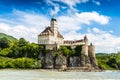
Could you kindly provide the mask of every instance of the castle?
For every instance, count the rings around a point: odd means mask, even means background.
[[[52,18],[50,22],[50,26],[49,26],[43,31],[38,35],[38,44],[45,44],[46,45],[46,49],[50,49],[51,50],[56,47],[58,48],[63,45],[68,46],[80,45],[87,44],[88,43],[88,39],[86,35],[85,35],[84,39],[78,40],[64,40],[64,38],[60,33],[58,30],[57,24],[57,20],[53,18]]]
[[[59,49],[61,45],[62,46],[72,46],[70,47],[74,48],[79,45],[82,45],[82,49],[81,49],[79,54],[81,55],[77,56],[72,56],[68,58],[61,55],[58,55],[57,57],[53,55],[54,52],[49,52],[44,54],[40,54],[40,58],[43,66],[45,67],[43,68],[51,68],[51,69],[55,68],[59,69],[63,68],[62,69],[66,67],[89,67],[98,68],[96,59],[95,54],[95,47],[96,46],[92,45],[92,42],[89,46],[88,43],[88,39],[86,35],[85,35],[83,39],[79,40],[64,40],[64,38],[60,33],[58,30],[57,24],[57,20],[53,18],[52,18],[50,22],[50,26],[49,26],[43,31],[38,35],[38,44],[44,44],[47,50],[51,50],[52,51],[54,48]],[[66,61],[69,59],[69,62]]]

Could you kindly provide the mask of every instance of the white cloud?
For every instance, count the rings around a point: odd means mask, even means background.
[[[74,16],[75,17],[71,16],[73,17],[65,16],[61,16],[57,18],[58,20],[58,25],[60,29],[60,31],[64,33],[64,32],[68,32],[73,30],[74,31],[79,30],[81,28],[80,23],[76,21],[76,17]]]
[[[31,41],[32,42],[37,42],[36,37],[37,39],[38,31],[38,30],[33,27],[27,27],[23,25],[19,25],[13,26],[11,28],[11,25],[3,23],[0,23],[0,32],[5,33],[9,35],[11,35],[19,39],[19,38],[23,37],[27,40]],[[3,24],[4,24],[4,25],[3,26]]]
[[[65,16],[61,16],[57,18],[58,20],[58,25],[60,29],[61,32],[64,32],[75,31],[79,30],[83,27],[81,25],[85,24],[90,25],[94,22],[98,22],[96,23],[103,25],[108,24],[109,20],[109,17],[102,15],[99,14],[99,13],[92,11],[94,12],[88,12],[76,13],[75,15],[69,16],[70,15]]]
[[[59,12],[59,7],[57,6],[55,6],[53,11],[51,8],[50,13],[53,17],[54,16]]]
[[[78,12],[78,11],[75,7],[77,4],[84,3],[88,2],[90,0],[46,0],[46,4],[49,6],[53,6],[55,8],[51,8],[48,10],[52,16],[56,16],[57,14],[60,10],[60,8],[63,9],[67,8],[67,12],[69,16],[70,15],[76,12]],[[61,2],[67,5],[68,6],[64,6],[64,7],[59,4],[59,2]]]
[[[120,39],[120,37],[113,35],[110,33],[106,31],[103,31],[97,28],[94,28],[88,33],[87,34],[91,43],[92,41],[96,46],[96,51],[99,52],[109,52],[107,53],[115,52],[119,51]],[[96,30],[100,32],[98,32],[96,34]]]
[[[46,3],[49,5],[54,7],[54,9],[50,8],[50,10],[49,11],[52,16],[58,15],[56,14],[60,11],[59,7],[60,9],[59,4],[55,3],[51,0],[46,0]]]
[[[97,28],[93,28],[92,30],[97,33],[99,33],[101,31]]]
[[[79,14],[80,13],[76,13],[76,16],[80,18],[83,22],[83,23],[90,24],[90,21],[93,21],[99,23],[103,25],[104,24],[108,24],[110,18],[107,16],[101,15],[98,13],[94,11],[92,12],[83,12]]]
[[[78,33],[75,31],[71,31],[69,32],[64,34],[65,41],[66,40],[74,40],[83,39],[84,34]]]
[[[62,9],[67,9],[67,7],[65,6],[61,6]]]
[[[17,38],[23,37],[27,40],[31,42],[37,42],[37,36],[45,27],[49,26],[49,21],[45,16],[32,13],[27,13],[20,11],[14,10],[13,15],[17,16],[18,17],[14,20],[17,20],[13,22],[18,24],[13,25],[8,23],[5,22],[7,21],[0,22],[0,32],[8,34],[13,36]],[[12,20],[13,19],[9,20],[12,21]]]
[[[79,3],[85,3],[89,1],[90,0],[55,0],[58,1],[63,2],[64,3],[71,7],[74,6]]]
[[[56,4],[51,0],[46,0],[46,3],[49,5],[56,6]]]
[[[99,6],[102,4],[98,1],[94,0],[92,0],[92,2]]]
[[[6,31],[6,32],[10,29],[12,28],[10,27],[8,27],[10,26],[4,23],[0,23],[0,30],[2,31]]]
[[[78,11],[75,7],[77,4],[84,3],[88,2],[90,0],[55,0],[55,1],[64,3],[65,4],[68,6],[68,10],[67,11],[68,15],[74,14],[75,12],[79,12]],[[59,6],[60,6],[60,5],[59,4]]]

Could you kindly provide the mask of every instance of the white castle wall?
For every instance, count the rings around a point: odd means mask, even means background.
[[[47,35],[43,36],[38,36],[38,44],[63,44],[64,40],[62,38],[56,37],[50,35]]]

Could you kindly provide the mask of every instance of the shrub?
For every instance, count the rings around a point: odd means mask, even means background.
[[[41,62],[38,60],[37,60],[30,58],[16,58],[18,59],[5,58],[1,57],[0,60],[0,68],[18,68],[25,69],[29,69],[36,68],[34,69],[38,68],[36,69],[41,68]]]

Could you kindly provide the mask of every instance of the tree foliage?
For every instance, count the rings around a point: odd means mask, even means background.
[[[2,48],[0,51],[0,56],[8,57],[13,58],[17,58],[22,57],[20,58],[24,57],[28,57],[31,58],[38,59],[39,53],[43,51],[44,50],[44,46],[43,45],[39,45],[34,43],[27,43],[29,42],[24,39],[24,38],[20,38],[18,42],[12,42],[12,44],[8,47],[10,48]]]
[[[75,53],[73,49],[69,46],[61,46],[60,50],[59,48],[60,54],[61,52],[64,56],[69,57],[73,54]]]
[[[12,41],[14,42],[9,41],[7,38],[0,38],[0,68],[41,68],[41,63],[38,57],[40,53],[40,52],[44,51],[44,45],[39,45],[34,43],[30,43],[23,38],[21,38],[17,41]]]
[[[109,54],[105,53],[98,54],[96,55],[98,64],[100,68],[105,69],[111,70],[116,69],[120,69],[120,53],[119,52],[117,53],[113,53]]]
[[[75,56],[80,56],[82,48],[82,45],[79,45],[75,47]]]
[[[28,44],[28,40],[27,42],[24,38],[20,38],[18,42],[18,46],[22,47],[20,46],[26,46]]]
[[[7,38],[3,37],[4,38],[0,38],[0,48],[8,48],[10,46],[10,42]]]
[[[15,58],[17,59],[6,58],[0,57],[0,68],[19,68],[26,69],[26,68],[30,69],[37,68],[41,68],[41,62],[38,60],[37,60],[30,58]]]

